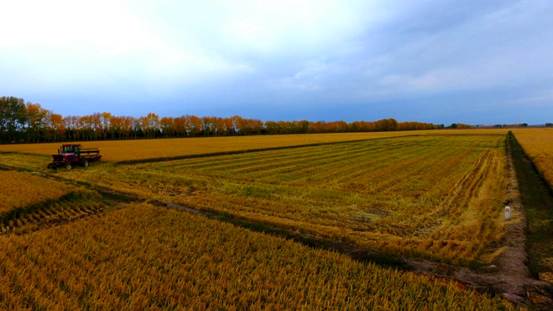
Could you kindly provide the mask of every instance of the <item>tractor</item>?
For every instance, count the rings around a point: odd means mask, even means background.
[[[62,167],[64,167],[69,170],[74,166],[78,165],[87,168],[91,162],[97,161],[101,159],[100,150],[97,148],[82,148],[80,144],[62,144],[58,150],[57,154],[52,155],[53,160],[48,166],[48,168],[55,169]]]

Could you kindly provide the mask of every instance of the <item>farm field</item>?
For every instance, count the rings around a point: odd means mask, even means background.
[[[0,169],[4,167],[5,169],[14,168],[21,168],[33,172],[44,171],[48,163],[52,161],[51,155],[49,156],[38,154],[25,154],[13,152],[0,152]]]
[[[526,155],[530,158],[531,162],[525,158],[523,152],[519,150],[517,173],[521,185],[522,199],[526,212],[528,220],[527,244],[530,261],[529,267],[534,275],[543,280],[553,283],[553,228],[553,199],[551,195],[553,171],[553,129],[517,129],[513,133],[521,147]],[[532,164],[534,164],[538,172],[533,169]],[[544,182],[541,177],[545,178]]]
[[[74,190],[71,187],[61,183],[45,179],[40,177],[25,173],[13,171],[0,171],[0,180],[2,180],[2,185],[0,188],[0,215],[7,213],[15,209],[21,208],[48,200],[56,200]]]
[[[259,223],[293,231],[298,230],[326,239],[348,241],[361,249],[371,249],[390,256],[420,256],[450,262],[463,264],[492,262],[501,252],[501,248],[495,246],[505,233],[501,216],[504,185],[504,135],[455,136],[440,135],[395,138],[331,145],[317,146],[131,165],[115,165],[94,166],[86,170],[60,171],[59,175],[140,195],[150,199],[181,204],[196,209],[227,213]]]
[[[553,0],[463,1],[313,1],[214,0],[210,1],[0,1],[0,46],[0,221],[0,311],[120,310],[125,311],[237,310],[438,311],[553,311],[553,15]]]
[[[284,239],[243,229],[203,217],[143,204],[124,204],[118,209],[103,215],[19,236],[0,236],[0,308],[5,309],[136,309],[175,309],[193,305],[199,309],[255,309],[267,307],[277,309],[408,309],[484,310],[513,309],[511,305],[498,298],[491,298],[468,289],[454,282],[436,279],[355,261],[346,256],[331,252],[313,249]]]
[[[103,161],[134,161],[147,159],[164,158],[211,153],[233,152],[254,149],[275,148],[289,146],[338,142],[401,136],[447,134],[496,134],[507,133],[502,129],[479,129],[477,130],[439,130],[378,132],[356,133],[304,134],[278,135],[246,136],[191,138],[159,139],[112,141],[101,141],[79,142],[86,146],[99,147],[104,155]],[[55,153],[61,143],[43,143],[36,144],[0,145],[0,152],[13,152],[49,155]]]
[[[430,261],[439,269],[469,269],[473,274],[486,273],[505,258],[509,223],[502,218],[507,186],[506,169],[506,144],[509,138],[500,131],[433,131],[434,135],[413,135],[227,154],[219,154],[168,160],[127,162],[103,161],[86,168],[47,170],[48,156],[32,153],[0,152],[0,173],[14,185],[3,189],[7,196],[24,188],[29,195],[8,198],[23,200],[0,212],[0,247],[6,250],[0,257],[0,309],[23,307],[34,309],[101,309],[115,306],[119,309],[173,309],[177,306],[192,304],[212,309],[273,307],[346,309],[361,305],[368,308],[403,309],[439,308],[441,303],[449,309],[497,310],[513,308],[501,296],[478,293],[452,280],[428,277],[434,273],[444,277],[440,270],[425,270],[428,274],[409,272],[412,263]],[[551,282],[550,241],[544,234],[547,210],[529,208],[528,212],[530,268],[535,278]],[[523,197],[524,206],[529,205],[528,197]]]
[[[115,200],[103,197],[94,191],[84,189],[24,172],[10,171],[0,171],[0,180],[2,180],[2,187],[0,187],[0,233],[16,233],[21,234],[37,230],[46,227],[101,213],[113,205]]]
[[[540,172],[550,184],[553,185],[553,128],[531,128],[527,129],[517,129],[513,130],[514,135],[528,156],[529,156]]]

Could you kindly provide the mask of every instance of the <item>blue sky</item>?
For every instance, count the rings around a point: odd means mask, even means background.
[[[461,122],[478,123],[553,122],[553,2],[549,0],[462,1],[444,0],[392,1],[297,0],[259,1],[98,0],[94,1],[52,0],[0,1],[0,94],[22,97],[65,115],[109,111],[116,114],[137,116],[151,111],[172,116],[187,114],[227,116],[235,114],[263,119],[368,120],[386,117],[442,123]]]

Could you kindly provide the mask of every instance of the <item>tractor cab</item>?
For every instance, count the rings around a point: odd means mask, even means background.
[[[58,154],[62,155],[67,154],[80,154],[80,144],[62,144],[61,148],[59,149],[58,150]]]

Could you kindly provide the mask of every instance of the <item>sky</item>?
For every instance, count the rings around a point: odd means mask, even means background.
[[[238,115],[265,120],[371,120],[390,117],[403,121],[413,120],[440,123],[462,122],[476,124],[527,122],[533,124],[553,121],[553,0],[463,0],[402,0],[294,0],[264,1],[242,0],[195,1],[181,0],[100,0],[90,1],[68,0],[0,0],[0,95],[21,97],[64,115],[87,114],[106,111],[119,115],[139,116],[153,111],[163,116],[178,116],[186,114],[225,116]]]

